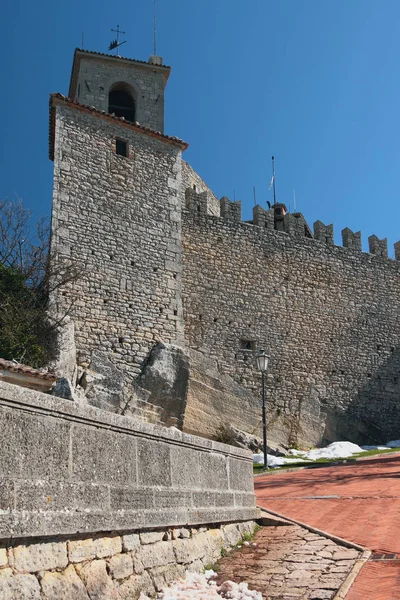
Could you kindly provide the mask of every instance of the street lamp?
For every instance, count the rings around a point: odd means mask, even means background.
[[[268,356],[266,355],[264,350],[260,350],[256,358],[257,362],[257,366],[262,376],[262,411],[263,433],[264,459],[264,469],[268,469],[267,460],[267,428],[266,417],[265,394],[265,373],[267,369],[268,365]]]

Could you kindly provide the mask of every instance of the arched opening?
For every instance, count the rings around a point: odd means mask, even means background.
[[[122,117],[131,122],[135,122],[135,103],[131,94],[123,84],[118,84],[112,88],[109,93],[109,100],[108,113],[115,113],[117,117]]]

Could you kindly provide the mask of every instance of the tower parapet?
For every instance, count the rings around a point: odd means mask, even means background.
[[[354,232],[350,229],[346,227],[346,228],[342,230],[342,242],[344,247],[352,249],[356,251],[362,251],[361,231]]]
[[[224,220],[232,222],[241,222],[242,218],[241,207],[241,201],[236,201],[232,202],[225,196],[220,199],[221,215]]]
[[[333,224],[326,225],[319,220],[314,223],[314,238],[333,247],[334,243],[334,233]]]
[[[293,214],[291,213],[286,213],[284,216],[284,231],[289,234],[299,237],[305,237],[305,226],[306,222],[302,214],[298,213]]]
[[[399,241],[394,244],[394,249],[395,259],[396,261],[400,261],[400,241]]]
[[[253,224],[260,227],[270,230],[274,230],[274,216],[273,209],[265,210],[260,205],[256,205],[253,209]]]
[[[380,256],[387,259],[388,255],[387,238],[380,239],[375,235],[373,235],[368,238],[369,248],[370,253]]]

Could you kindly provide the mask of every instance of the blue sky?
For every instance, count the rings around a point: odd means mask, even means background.
[[[316,219],[335,224],[335,241],[340,244],[342,227],[362,231],[364,250],[370,234],[388,238],[390,256],[393,243],[400,238],[400,67],[400,2],[396,0],[208,0],[158,0],[158,52],[173,69],[166,91],[166,133],[184,138],[191,146],[184,156],[219,195],[243,200],[243,219],[251,218],[254,185],[260,205],[269,199],[270,157],[276,155],[277,199],[293,207],[293,188],[296,192],[297,207],[311,225]],[[113,35],[110,31],[118,22],[127,33],[122,55],[146,61],[152,52],[152,22],[153,0],[122,0],[111,4],[102,0],[72,0],[65,2],[6,0],[3,14],[0,113],[3,119],[0,152],[0,197],[18,195],[38,215],[50,214],[52,186],[52,164],[48,158],[48,94],[54,91],[67,92],[74,48],[80,45],[83,30],[86,49],[105,52]]]

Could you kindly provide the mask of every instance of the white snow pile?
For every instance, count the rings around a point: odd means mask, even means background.
[[[323,458],[327,459],[346,458],[370,450],[383,450],[400,447],[400,439],[387,442],[386,446],[365,446],[361,447],[356,444],[346,441],[334,442],[324,448],[313,449],[308,451],[302,451],[294,449],[290,449],[287,453],[291,456],[285,457],[277,457],[270,455],[267,456],[267,463],[269,468],[275,468],[292,463],[308,461],[314,461]],[[259,464],[263,464],[264,458],[263,453],[253,454],[253,462]]]
[[[389,448],[400,448],[400,439],[396,440],[394,440],[387,442],[386,446]]]
[[[267,463],[269,468],[275,468],[287,464],[299,462],[304,462],[304,458],[298,458],[278,457],[271,455],[267,455]],[[264,453],[253,454],[253,462],[259,464],[263,464],[264,460]]]
[[[334,442],[324,448],[309,450],[301,455],[309,460],[316,460],[322,458],[332,459],[337,458],[345,458],[361,452],[363,451],[361,447],[357,445],[350,442]]]
[[[186,577],[178,580],[169,587],[162,590],[157,596],[157,600],[221,600],[221,598],[235,600],[262,600],[262,593],[255,591],[248,590],[248,584],[243,582],[239,584],[229,581],[224,582],[221,586],[217,586],[213,578],[216,574],[213,570],[209,570],[202,574],[186,572]],[[150,600],[147,596],[142,593],[138,600]]]

